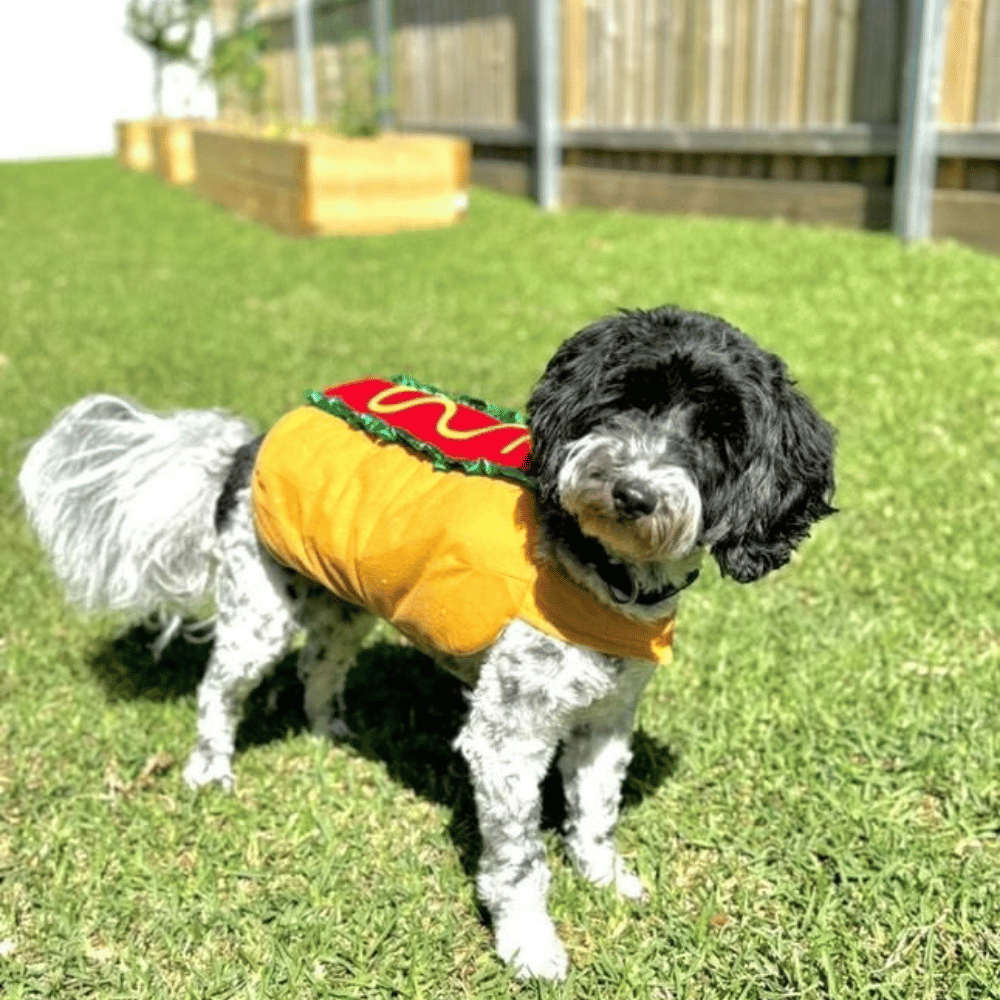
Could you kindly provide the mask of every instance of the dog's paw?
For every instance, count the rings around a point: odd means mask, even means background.
[[[318,740],[328,740],[339,741],[353,739],[356,735],[343,718],[338,716],[323,715],[325,716],[310,720],[310,731],[312,736]]]
[[[622,863],[615,868],[614,883],[616,891],[622,898],[637,902],[646,903],[651,895],[638,877]]]
[[[229,756],[224,754],[213,754],[197,749],[192,754],[183,772],[184,782],[191,788],[197,788],[212,784],[218,785],[226,791],[231,792],[234,787],[234,778],[231,767],[231,761]]]
[[[495,929],[497,950],[501,958],[511,966],[518,977],[524,979],[535,978],[553,980],[565,980],[568,968],[568,958],[551,920],[546,913],[515,913],[498,922]]]
[[[583,850],[578,842],[571,842],[567,844],[581,874],[595,885],[602,886],[613,886],[618,894],[622,898],[638,902],[646,902],[649,898],[649,894],[645,886],[617,851],[604,846],[599,850],[594,850],[594,845],[590,845],[588,850]]]
[[[353,739],[356,735],[354,732],[342,717],[337,717],[330,720],[326,728],[326,732],[329,737],[335,741]]]

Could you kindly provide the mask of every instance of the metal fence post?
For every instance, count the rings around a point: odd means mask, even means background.
[[[559,0],[537,0],[535,20],[535,185],[538,204],[545,212],[558,208],[561,161],[561,125],[559,111]]]
[[[394,109],[392,105],[391,21],[390,0],[372,0],[371,7],[373,46],[377,62],[375,85],[376,110],[380,128],[384,130],[390,129],[394,122]]]
[[[295,0],[294,13],[294,34],[298,71],[300,114],[301,120],[306,123],[316,122],[317,109],[313,54],[314,42],[312,0]]]
[[[937,125],[945,33],[945,8],[948,0],[909,0],[908,7],[903,83],[893,196],[893,230],[904,242],[930,237],[932,226],[932,206],[936,167]]]

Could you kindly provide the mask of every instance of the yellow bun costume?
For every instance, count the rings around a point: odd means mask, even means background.
[[[620,614],[568,579],[556,564],[536,558],[537,526],[535,498],[522,481],[530,441],[522,424],[500,421],[476,409],[469,416],[431,387],[406,388],[381,380],[363,380],[310,396],[315,405],[302,407],[284,416],[264,438],[252,476],[252,504],[256,528],[266,548],[280,562],[319,583],[344,600],[376,612],[424,650],[462,657],[491,647],[506,626],[518,618],[550,636],[611,655],[633,657],[657,663],[670,661],[674,616],[655,623],[634,622]],[[475,437],[489,438],[503,462],[501,439],[513,439],[526,454],[504,474],[486,458],[479,463],[490,471],[468,475],[468,458],[452,463],[436,447],[452,434],[466,451]],[[413,428],[401,431],[404,444],[355,416],[360,413],[401,424],[418,414],[423,420],[436,419],[436,437],[423,456],[413,452]]]

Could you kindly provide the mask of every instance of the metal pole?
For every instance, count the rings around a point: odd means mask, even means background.
[[[909,0],[907,24],[902,97],[893,194],[893,231],[905,242],[930,237],[932,226],[932,206],[936,167],[937,123],[945,33],[945,10],[948,0]]]
[[[385,131],[393,127],[394,121],[394,110],[392,106],[391,19],[389,0],[372,0],[371,6],[373,45],[377,61],[377,73],[375,83],[376,110],[380,128]]]
[[[559,0],[537,0],[535,22],[535,177],[536,197],[539,205],[545,212],[558,208],[561,159],[561,125],[559,111]]]
[[[305,123],[315,123],[317,114],[313,51],[314,45],[312,7],[312,0],[295,0],[294,15],[294,35],[298,68],[300,107],[300,118]]]

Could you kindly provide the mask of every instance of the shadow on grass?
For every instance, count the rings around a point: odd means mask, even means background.
[[[347,741],[361,755],[384,766],[392,779],[430,801],[448,807],[451,812],[449,832],[466,872],[475,872],[481,848],[472,791],[465,762],[452,746],[466,715],[467,687],[414,649],[381,643],[361,652],[356,668],[349,673],[345,695],[347,707],[346,721],[355,735]],[[157,660],[150,649],[157,633],[139,626],[98,648],[90,663],[109,700],[169,700],[193,695],[205,669],[211,647],[209,643],[191,643],[182,637],[174,638]],[[271,674],[248,698],[237,736],[237,751],[287,738],[309,728],[303,710],[303,688],[296,674],[294,653],[282,659]],[[675,771],[677,760],[671,749],[640,729],[633,736],[633,757],[622,792],[626,808],[637,805]],[[558,830],[565,817],[560,776],[553,768],[543,786],[543,827]]]
[[[211,642],[193,642],[183,636],[176,636],[157,658],[151,650],[160,633],[146,626],[137,626],[117,637],[106,641],[95,650],[90,660],[91,670],[110,702],[143,700],[161,702],[194,696],[206,668],[212,647]],[[296,674],[297,655],[293,653],[283,658],[264,681],[248,696],[236,740],[237,752],[276,741],[306,731],[308,724],[303,708],[303,687]]]

